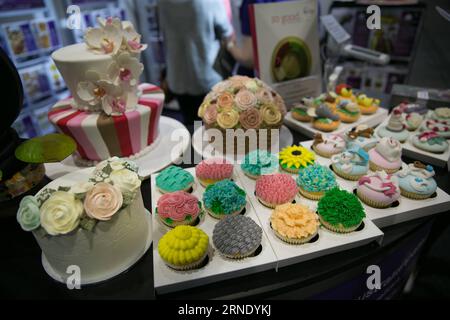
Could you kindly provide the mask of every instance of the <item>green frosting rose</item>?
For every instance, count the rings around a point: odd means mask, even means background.
[[[24,231],[32,231],[40,226],[40,211],[38,202],[34,196],[26,196],[21,200],[18,212],[17,213],[17,220]]]
[[[346,228],[352,227],[359,224],[365,216],[365,212],[361,203],[355,195],[344,190],[341,190],[337,187],[336,187],[326,192],[324,197],[322,197],[318,204],[318,213],[324,221],[334,226],[341,224]]]

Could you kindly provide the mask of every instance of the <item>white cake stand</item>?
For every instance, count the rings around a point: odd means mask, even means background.
[[[204,153],[205,146],[202,139],[202,133],[205,128],[204,126],[195,130],[193,137],[192,145],[196,153],[204,157],[208,157],[208,154]],[[287,127],[283,125],[280,130],[279,149],[289,146],[293,144],[293,135]],[[237,153],[236,155],[232,155],[226,154],[225,156],[228,158],[233,158],[238,161],[242,160],[245,157],[245,153]]]
[[[149,211],[145,210],[147,215],[148,233],[145,246],[142,252],[141,252],[128,264],[121,267],[117,269],[112,272],[103,274],[99,276],[90,278],[83,278],[80,282],[80,286],[102,282],[117,276],[122,273],[129,269],[143,257],[150,247],[152,243],[152,236],[153,232],[152,227],[152,217]],[[61,274],[54,270],[48,261],[43,252],[42,251],[41,259],[43,267],[46,272],[50,277],[59,282],[65,284],[68,276],[71,276],[68,274]]]
[[[154,149],[133,160],[139,167],[139,175],[147,179],[153,172],[159,171],[177,160],[189,148],[190,142],[190,134],[184,125],[178,121],[168,117],[163,116],[160,118],[159,131],[159,141],[155,142]],[[85,168],[87,168],[76,163],[73,155],[58,163],[45,163],[46,174],[50,179],[54,180],[66,174]]]

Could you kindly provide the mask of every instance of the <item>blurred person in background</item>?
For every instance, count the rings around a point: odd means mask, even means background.
[[[223,80],[219,73],[214,70],[213,66],[219,50],[221,41],[230,42],[233,32],[224,1],[212,0],[160,0],[158,4],[159,8],[159,16],[164,38],[166,52],[167,78],[168,87],[178,101],[185,123],[189,128],[197,118],[197,111],[205,96],[215,84]]]

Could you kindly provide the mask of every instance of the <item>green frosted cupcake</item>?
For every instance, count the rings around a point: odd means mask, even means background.
[[[324,193],[326,194],[319,200],[317,211],[321,224],[326,228],[332,231],[340,233],[348,233],[357,229],[361,224],[365,217],[365,213],[362,205],[357,196],[345,190],[341,190],[337,187],[336,187]]]
[[[278,161],[277,157],[273,154],[267,151],[261,150],[256,150],[247,154],[244,159],[241,165],[241,168],[244,173],[245,174],[252,179],[256,179],[262,175],[276,173],[278,170]]]
[[[173,166],[169,166],[158,174],[156,178],[156,186],[161,193],[168,193],[178,191],[185,191],[189,192],[193,186],[194,182],[194,177],[187,171],[179,167]]]
[[[233,182],[227,179],[208,186],[203,195],[203,201],[205,209],[212,217],[219,219],[239,214],[244,208],[246,204],[246,193]]]

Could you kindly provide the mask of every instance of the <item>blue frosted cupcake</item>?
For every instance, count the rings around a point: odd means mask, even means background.
[[[399,180],[399,184],[400,190],[402,195],[408,198],[420,200],[429,198],[436,192],[437,186],[435,179],[433,177],[435,174],[433,167],[430,165],[426,165],[418,161],[413,162],[415,163],[410,164],[397,173],[396,174]]]
[[[369,156],[367,152],[362,148],[356,145],[351,145],[347,150],[342,153],[335,155],[331,158],[332,162],[332,168],[335,173],[341,177],[348,180],[356,181],[367,173],[369,168]]]
[[[241,168],[244,173],[245,174],[252,179],[257,179],[260,175],[270,174],[278,172],[278,161],[277,157],[273,154],[263,150],[256,150],[247,154],[244,159],[241,165]]]
[[[314,164],[300,170],[296,181],[299,189],[299,193],[305,197],[312,200],[319,200],[325,193],[327,191],[337,186],[337,182],[333,173],[330,169],[324,166],[318,164]]]
[[[194,181],[194,177],[187,171],[179,167],[173,166],[169,166],[158,174],[156,178],[156,186],[161,193],[166,193],[178,191],[189,191],[193,187]]]
[[[246,204],[246,193],[233,182],[227,179],[212,184],[207,187],[203,195],[203,201],[205,209],[213,218],[221,219],[230,216],[238,215],[244,208]]]

